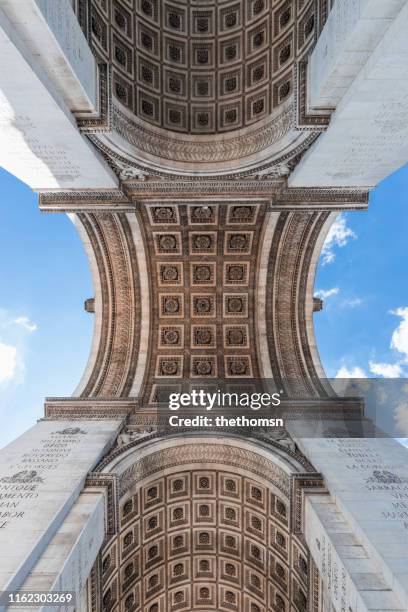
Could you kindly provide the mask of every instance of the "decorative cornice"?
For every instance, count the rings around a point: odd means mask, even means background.
[[[138,405],[138,398],[99,397],[95,398],[53,397],[55,398],[46,398],[44,406],[45,419],[49,420],[66,419],[76,420],[79,419],[94,420],[123,418],[127,418],[130,414],[134,413]]]
[[[318,210],[324,211],[351,210],[365,210],[368,206],[368,191],[351,188],[308,188],[288,188],[284,177],[275,179],[259,177],[260,178],[227,180],[221,179],[161,180],[151,180],[127,181],[125,190],[60,192],[56,193],[41,193],[39,199],[39,207],[42,212],[89,213],[99,211],[112,213],[133,212],[139,208],[142,202],[158,203],[160,201],[178,200],[173,204],[178,204],[191,199],[197,200],[197,193],[200,193],[200,200],[207,198],[242,197],[268,203],[270,212],[295,210],[299,211]]]
[[[334,187],[299,187],[295,188],[287,187],[278,193],[272,204],[273,209],[281,208],[289,210],[292,206],[294,210],[298,210],[302,207],[305,210],[313,210],[317,208],[328,210],[345,209],[346,206],[349,210],[366,210],[368,206],[369,191],[363,189],[351,188],[346,187],[342,188]]]
[[[124,191],[117,189],[118,190],[96,191],[86,191],[50,192],[46,192],[39,194],[39,207],[42,212],[51,213],[55,212],[74,213],[81,213],[94,212],[100,210],[113,213],[134,211],[134,206]]]
[[[76,200],[87,202],[88,201],[109,200],[114,204],[128,201],[126,193],[119,189],[112,189],[108,190],[82,190],[70,191],[48,192],[40,193],[39,198],[40,210],[50,202],[54,202]]]
[[[265,125],[247,128],[244,134],[232,137],[228,134],[221,140],[200,135],[193,139],[183,139],[178,136],[174,137],[166,131],[157,129],[128,118],[124,113],[114,106],[113,111],[112,127],[118,134],[138,150],[153,156],[171,161],[203,164],[228,162],[244,158],[258,153],[274,145],[286,135],[293,126],[293,106],[288,106],[276,117],[271,117],[269,122]]]
[[[214,165],[220,172],[211,174],[211,169],[206,167],[206,179],[199,175],[202,170],[198,166],[189,170],[183,162],[179,162],[180,168],[167,168],[162,166],[158,157],[154,163],[149,159],[144,159],[138,155],[124,156],[122,152],[118,152],[108,138],[97,134],[87,134],[90,140],[100,152],[110,166],[117,175],[122,177],[127,173],[133,172],[163,179],[168,181],[169,175],[174,181],[190,179],[197,180],[234,180],[257,177],[261,174],[267,176],[278,178],[289,173],[296,165],[302,156],[316,139],[319,134],[307,132],[301,139],[294,139],[292,146],[288,146],[286,152],[274,157],[270,154],[251,161],[246,158],[238,157],[242,160],[241,167],[238,163],[236,169],[231,169],[231,162],[227,162],[225,166],[215,160]],[[211,162],[205,162],[208,167]]]
[[[287,473],[270,460],[252,451],[242,448],[226,445],[219,445],[197,442],[197,444],[180,444],[175,447],[161,449],[141,458],[119,476],[119,495],[120,499],[129,490],[142,479],[168,468],[183,465],[204,464],[221,464],[245,469],[265,478],[273,484],[288,498],[290,493],[290,479]]]
[[[205,436],[209,434],[222,436],[225,438],[247,440],[254,440],[260,442],[272,451],[283,453],[298,463],[308,473],[316,470],[303,454],[296,450],[293,450],[286,445],[280,443],[264,433],[253,431],[247,436],[242,436],[242,430],[231,431],[231,429],[215,432],[204,432],[200,430],[192,428],[178,428],[178,433],[171,432],[166,434],[164,427],[165,423],[158,417],[153,417],[146,413],[141,415],[137,414],[131,417],[129,429],[141,427],[148,427],[154,429],[153,433],[134,440],[123,446],[114,448],[100,463],[94,471],[101,472],[108,469],[113,460],[117,460],[119,457],[133,448],[137,449],[148,442],[149,444],[164,438],[183,439],[190,434],[197,437],[197,441],[203,438],[202,442],[205,443]],[[163,424],[163,430],[158,432],[155,428],[159,427]]]

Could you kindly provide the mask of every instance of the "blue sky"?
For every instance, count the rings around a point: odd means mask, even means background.
[[[332,229],[321,258],[316,278],[315,293],[324,299],[324,310],[314,315],[317,344],[326,373],[329,377],[340,376],[362,376],[395,378],[408,376],[408,268],[407,264],[408,248],[408,165],[382,182],[370,195],[369,211],[347,213],[339,217]]]
[[[87,360],[91,342],[93,325],[92,316],[84,311],[83,301],[93,295],[92,283],[86,256],[75,228],[66,215],[39,213],[37,196],[25,185],[4,171],[0,169],[0,343],[0,415],[2,426],[0,433],[0,447],[17,436],[43,416],[44,396],[70,396],[79,381]]]
[[[91,345],[93,318],[83,310],[83,301],[94,294],[87,260],[80,240],[72,223],[65,215],[39,213],[36,196],[28,187],[0,169],[0,288],[0,415],[3,426],[0,432],[0,447],[21,433],[43,415],[44,396],[64,396],[72,394],[83,372]],[[325,301],[324,311],[314,314],[317,343],[327,376],[406,376],[408,372],[408,288],[407,243],[408,223],[408,165],[385,181],[371,193],[369,211],[349,213],[340,216],[332,230],[322,256],[317,274],[315,290]]]

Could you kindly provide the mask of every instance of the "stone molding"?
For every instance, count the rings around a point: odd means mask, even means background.
[[[50,398],[45,399],[44,409],[45,419],[50,420],[67,419],[74,420],[78,420],[82,419],[87,420],[91,419],[95,420],[121,418],[125,418],[135,411],[138,404],[138,398],[120,398],[116,397],[106,398],[102,397],[88,398],[78,398],[72,397],[64,398],[60,397]]]
[[[126,140],[138,150],[150,155],[173,161],[188,163],[194,162],[202,164],[221,163],[251,156],[260,152],[274,145],[286,135],[292,127],[294,110],[291,105],[267,124],[253,129],[247,134],[226,139],[219,142],[213,138],[208,140],[203,140],[203,135],[191,140],[179,140],[178,135],[173,137],[165,131],[161,133],[130,119],[116,107],[113,108],[112,124],[117,133]]]
[[[53,212],[78,213],[94,212],[100,210],[107,212],[125,212],[134,211],[134,207],[124,191],[119,190],[97,191],[81,191],[49,193],[45,192],[39,194],[39,207],[42,212],[49,213]]]
[[[295,104],[296,130],[303,131],[322,132],[326,131],[329,126],[332,113],[335,109],[324,109],[319,112],[314,112],[308,108],[308,67],[309,55],[298,62],[295,68]]]
[[[313,558],[309,551],[309,563],[310,567],[309,576],[309,583],[310,587],[309,592],[310,602],[309,604],[311,612],[320,612],[322,604],[321,598],[321,594],[320,583],[321,579],[319,570],[313,559]]]
[[[260,177],[256,179],[225,180],[221,179],[199,179],[175,181],[161,180],[128,180],[121,190],[111,191],[85,191],[75,192],[41,193],[39,197],[39,207],[42,212],[89,213],[100,211],[112,213],[133,212],[140,209],[141,201],[148,201],[176,199],[179,204],[181,198],[197,198],[197,190],[204,197],[243,196],[267,202],[269,211],[297,210],[301,211],[310,210],[334,211],[347,210],[365,210],[368,206],[368,191],[351,188],[287,188],[285,179],[275,179]]]
[[[328,495],[327,489],[325,487],[323,477],[320,473],[314,472],[316,473],[298,474],[292,474],[291,479],[291,529],[293,533],[304,535],[304,502],[305,494],[310,492],[318,494],[323,494]]]
[[[137,297],[139,293],[139,274],[132,234],[127,218],[123,213],[111,214],[107,213],[91,214],[81,213],[78,217],[87,233],[95,255],[101,287],[102,313],[102,322],[101,337],[96,355],[91,356],[94,365],[88,381],[82,392],[82,397],[103,396],[125,396],[130,392],[137,364],[141,319],[141,305]]]
[[[174,448],[164,449],[154,452],[136,463],[119,476],[119,497],[121,497],[142,479],[162,471],[164,467],[168,468],[180,465],[190,465],[206,463],[213,464],[221,463],[232,467],[243,468],[259,476],[265,477],[281,491],[288,498],[290,491],[290,480],[287,474],[271,461],[255,453],[242,448],[226,446],[221,453],[220,445],[213,445],[206,443],[198,443],[193,445],[189,444],[181,444]]]
[[[307,329],[306,294],[309,276],[314,273],[310,265],[315,246],[329,213],[325,212],[287,212],[279,214],[273,235],[266,280],[266,321],[268,321],[267,334],[273,378],[278,385],[287,390],[290,397],[327,397],[327,390],[319,381],[320,364],[315,364],[315,356],[310,350],[310,333]]]
[[[162,439],[164,434],[155,429],[166,423],[161,421],[157,417],[153,416],[137,414],[131,417],[131,427],[139,428],[144,427],[153,428],[154,432],[147,436],[132,441],[124,446],[113,448],[109,454],[100,462],[95,471],[101,472],[107,469],[112,462],[128,451],[133,448],[137,449],[143,445],[144,443]],[[315,472],[314,468],[304,455],[273,439],[273,437],[266,434],[255,431],[251,431],[250,437],[268,447],[272,450],[282,452],[295,461],[307,472]],[[233,431],[230,429],[219,432],[224,436],[229,433],[232,438],[246,439],[242,436],[242,431],[237,429]],[[198,434],[203,431],[192,428],[179,428],[178,431],[182,438],[187,434]],[[173,434],[172,437],[177,439],[177,435]],[[215,433],[211,432],[212,436]]]
[[[87,477],[85,482],[84,491],[91,490],[94,488],[103,488],[105,491],[105,535],[106,542],[117,534],[119,523],[118,512],[119,506],[117,477],[113,474],[103,474],[92,472],[90,472]]]
[[[103,133],[111,130],[112,117],[111,116],[112,112],[111,75],[111,69],[106,63],[98,62],[99,101],[99,113],[97,117],[77,117],[77,124],[81,132],[88,134]]]
[[[88,579],[87,596],[87,603],[88,609],[92,612],[98,612],[102,607],[102,591],[101,587],[102,581],[101,572],[102,574],[101,562],[101,558],[100,553],[95,562]]]
[[[210,162],[206,161],[196,162],[190,167],[184,162],[179,162],[177,166],[168,168],[159,163],[152,163],[149,158],[145,160],[141,155],[124,157],[121,149],[117,149],[107,134],[88,134],[89,138],[116,174],[122,177],[130,173],[149,175],[166,181],[170,174],[173,180],[183,180],[191,178],[195,180],[202,180],[203,167],[206,167],[206,177],[211,179],[236,180],[256,177],[261,173],[276,178],[289,174],[297,164],[301,157],[316,139],[319,134],[308,132],[300,140],[295,137],[292,145],[287,147],[286,152],[267,156],[266,151],[260,160],[256,153],[251,157],[246,158],[240,157],[240,166],[236,160],[236,169],[231,168],[232,161],[223,166],[218,161]],[[170,165],[170,160],[166,160],[166,164]],[[216,168],[220,168],[218,174]]]

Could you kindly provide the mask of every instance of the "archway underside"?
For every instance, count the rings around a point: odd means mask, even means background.
[[[162,175],[256,173],[259,169],[287,174],[298,156],[312,143],[317,134],[297,129],[298,62],[306,58],[314,46],[326,20],[331,4],[331,0],[235,0],[178,0],[162,3],[155,0],[132,0],[128,2],[108,2],[104,0],[74,0],[79,21],[100,67],[101,103],[101,122],[81,117],[80,125],[118,173],[136,176],[141,172]]]
[[[298,396],[322,393],[314,381],[322,374],[317,354],[314,350],[312,322],[313,308],[312,289],[318,249],[331,217],[327,212],[271,213],[265,201],[243,200],[232,203],[199,200],[183,203],[157,200],[139,205],[139,213],[82,213],[79,217],[87,233],[96,263],[94,270],[96,286],[100,286],[99,296],[95,303],[99,334],[88,367],[88,376],[80,391],[83,397],[138,396],[145,406],[163,402],[170,392],[179,392],[185,384],[203,384],[222,381],[229,385],[265,378],[273,379],[285,388],[291,382],[291,393]],[[141,232],[136,242],[134,231],[135,223]],[[137,367],[140,373],[135,384]]]
[[[89,586],[100,596],[100,607],[104,612],[129,611],[159,612],[225,610],[252,612],[305,612],[312,597],[312,563],[302,536],[293,532],[291,498],[291,474],[296,468],[294,462],[290,468],[282,453],[258,452],[254,446],[197,441],[193,445],[185,439],[181,445],[171,446],[168,441],[159,451],[154,445],[149,452],[126,448],[109,463],[109,458],[104,462],[103,473],[114,470],[118,479],[118,533],[103,546]]]
[[[257,480],[238,475],[237,471],[191,470],[181,466],[175,474],[152,478],[121,502],[121,527],[116,550],[111,546],[103,553],[102,572],[105,588],[103,603],[106,611],[114,589],[115,573],[118,581],[117,594],[123,610],[138,610],[142,601],[144,611],[153,612],[166,612],[174,610],[229,610],[258,612],[277,609],[281,612],[289,610],[291,600],[300,611],[306,609],[308,582],[307,552],[302,544],[289,534],[289,502],[281,494],[260,484]],[[113,563],[114,553],[119,565],[115,568]]]
[[[303,54],[314,39],[315,23],[315,0],[298,2],[275,0],[243,0],[170,1],[163,4],[154,0],[138,0],[128,6],[96,0],[91,1],[91,38],[94,51],[111,63],[113,72],[113,96],[133,114],[148,123],[172,131],[201,135],[238,130],[254,124],[269,115],[290,96],[293,88],[293,65],[296,58]]]

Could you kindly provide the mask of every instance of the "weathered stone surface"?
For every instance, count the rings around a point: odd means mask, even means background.
[[[105,536],[105,499],[104,492],[94,492],[90,493],[82,492],[77,500],[24,582],[20,591],[35,592],[42,590],[46,592],[66,591],[75,593],[76,601],[79,602],[87,580]],[[45,608],[49,612],[60,610],[60,605]],[[16,612],[26,609],[16,605],[9,608]]]
[[[338,539],[331,537],[332,545],[339,548],[339,554],[345,556],[350,552],[355,556],[370,557],[399,601],[404,611],[408,605],[408,594],[406,576],[408,564],[407,554],[408,538],[408,501],[407,450],[394,440],[386,438],[350,439],[321,439],[297,438],[299,445],[314,465],[323,475],[333,502],[332,510],[334,514],[339,513],[349,525],[350,536],[339,534]],[[368,610],[371,604],[371,595],[365,598]],[[362,591],[368,590],[359,578]],[[357,540],[353,545],[350,538]],[[365,555],[358,552],[365,550]]]
[[[75,41],[71,41],[73,47],[67,48],[69,40],[62,43],[68,55],[56,44],[52,30],[44,26],[43,17],[33,8],[36,3],[30,2],[31,12],[25,4],[0,2],[0,134],[2,145],[0,149],[0,165],[35,189],[82,189],[91,188],[108,189],[118,185],[114,174],[79,132],[71,111],[88,109],[81,106],[80,94],[75,100],[69,97],[76,89],[72,82],[76,77],[75,69],[67,78],[66,73],[71,60],[79,72],[84,72],[83,66],[78,64],[78,55],[91,62],[91,75],[96,71],[94,59],[79,49],[75,48]],[[23,26],[27,26],[26,18],[34,36],[41,30],[41,43],[52,47],[53,66],[49,65],[42,56],[33,52]],[[63,36],[61,18],[51,12],[49,16],[49,26],[57,27],[57,37]],[[7,10],[11,5],[23,19],[21,23]],[[59,66],[58,79],[54,77]],[[87,74],[80,76],[87,81]],[[50,55],[46,57],[50,63]]]
[[[388,581],[385,574],[379,571],[375,558],[369,552],[357,539],[351,524],[344,522],[344,516],[335,503],[327,496],[307,495],[305,506],[305,536],[312,556],[319,570],[324,590],[323,598],[330,602],[336,612],[340,612],[345,609],[357,610],[361,612],[370,610],[397,611],[402,611],[406,609],[393,586],[392,581]]]
[[[352,1],[336,2],[320,39],[311,57],[308,78],[308,87],[310,91],[310,105],[322,106],[329,105],[335,108],[328,128],[311,147],[295,170],[289,181],[291,186],[346,186],[373,187],[381,180],[404,164],[408,157],[408,111],[406,102],[408,94],[407,63],[408,57],[408,42],[406,34],[408,21],[408,3],[404,0],[383,3],[367,0],[360,2]]]
[[[116,437],[121,421],[82,421],[77,422],[60,420],[58,421],[42,421],[13,442],[0,451],[0,544],[2,552],[0,560],[0,573],[2,577],[1,590],[18,589],[60,526],[82,489],[87,474],[110,447]]]

